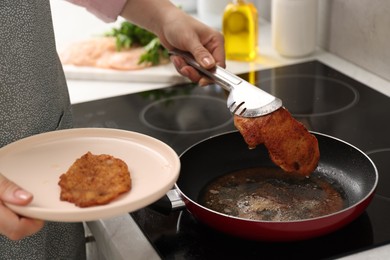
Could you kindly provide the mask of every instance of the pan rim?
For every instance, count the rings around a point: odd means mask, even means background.
[[[368,201],[374,194],[378,184],[379,174],[376,166],[369,156],[360,149],[353,145],[339,138],[326,134],[314,131],[308,131],[311,133],[320,136],[335,140],[344,144],[354,149],[365,157],[374,170],[375,180],[370,190],[363,198],[356,202],[343,209],[333,213],[313,218],[302,219],[298,220],[284,221],[278,221],[256,220],[244,218],[233,216],[210,209],[202,205],[188,197],[180,188],[176,182],[174,186],[176,190],[178,190],[180,195],[193,204],[209,212],[231,219],[248,222],[270,224],[286,224],[308,222],[314,221],[318,221],[340,215],[357,207],[361,204]],[[214,138],[224,135],[231,134],[239,132],[238,130],[233,130],[223,133],[217,134],[202,140],[194,144],[181,153],[179,157],[180,158],[187,152],[192,148],[202,143]]]

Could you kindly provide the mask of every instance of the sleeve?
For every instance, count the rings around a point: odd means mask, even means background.
[[[117,18],[121,12],[127,0],[65,0],[67,1],[74,4],[84,7],[90,12],[100,19],[106,22],[114,22]]]

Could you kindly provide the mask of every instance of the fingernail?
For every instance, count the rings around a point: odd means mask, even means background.
[[[32,194],[28,192],[21,189],[19,189],[14,192],[14,196],[18,198],[19,199],[23,200],[27,200],[31,198]]]
[[[204,63],[202,65],[206,67],[207,67],[213,64],[212,59],[208,58],[210,57],[206,57],[202,59],[202,63]]]

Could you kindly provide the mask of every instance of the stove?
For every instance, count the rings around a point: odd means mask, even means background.
[[[390,176],[390,119],[390,98],[315,60],[302,63],[267,70],[255,71],[238,75],[284,101],[283,105],[310,130],[327,134],[345,140],[365,152],[375,163],[379,172],[379,184],[375,197],[364,213],[350,224],[332,234],[304,241],[284,243],[273,243],[243,240],[220,233],[200,223],[185,210],[163,214],[152,207],[147,207],[130,214],[162,259],[258,259],[262,257],[269,259],[282,259],[296,256],[300,259],[331,259],[390,243]],[[147,134],[163,141],[172,147],[179,155],[192,145],[208,137],[235,129],[231,115],[226,107],[227,93],[217,85],[199,87],[193,84],[183,84],[160,89],[73,105],[74,127],[98,127],[123,129]]]

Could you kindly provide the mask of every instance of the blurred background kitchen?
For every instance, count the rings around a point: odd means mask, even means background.
[[[388,41],[390,37],[389,27],[390,23],[390,2],[386,0],[364,0],[360,1],[348,0],[318,0],[318,18],[317,45],[326,51],[336,55],[384,78],[390,81],[390,53],[388,47]],[[112,24],[106,24],[81,9],[63,1],[52,0],[53,17],[56,28],[57,45],[60,49],[70,42],[89,37],[101,33],[112,26]],[[221,22],[223,9],[230,0],[216,0],[212,1],[202,0],[172,0],[172,1],[208,24],[221,30]],[[260,25],[266,26],[271,20],[271,13],[272,0],[252,0],[258,10]],[[260,53],[267,51],[266,46],[262,46],[262,36],[266,37],[265,32],[260,29],[260,41],[259,45]],[[291,0],[291,2],[299,2],[303,0]]]

